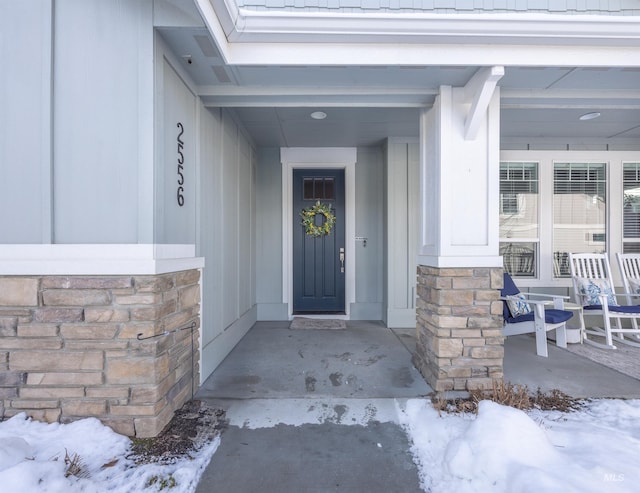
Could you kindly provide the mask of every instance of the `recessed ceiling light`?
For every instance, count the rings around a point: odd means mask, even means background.
[[[319,111],[315,111],[310,114],[311,118],[318,120],[326,119],[327,115],[325,112]]]
[[[601,113],[599,112],[591,112],[581,115],[579,118],[579,120],[583,121],[590,120],[597,118],[601,116]]]

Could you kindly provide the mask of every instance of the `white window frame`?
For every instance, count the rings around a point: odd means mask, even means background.
[[[616,252],[622,252],[623,240],[623,163],[640,162],[640,151],[556,150],[503,150],[500,154],[500,162],[538,162],[539,200],[539,225],[537,277],[533,278],[522,277],[517,280],[519,288],[526,287],[571,288],[571,278],[553,278],[553,196],[554,162],[606,163],[607,195],[606,224],[606,251],[613,258]],[[614,281],[619,275],[614,268]],[[527,241],[524,237],[517,241]]]
[[[606,251],[606,239],[608,235],[610,217],[608,210],[610,198],[609,193],[609,171],[610,165],[608,161],[602,160],[580,160],[574,159],[568,160],[554,159],[552,163],[552,168],[553,180],[551,184],[552,192],[555,197],[554,189],[555,191],[555,173],[556,165],[561,164],[576,165],[580,166],[585,165],[591,165],[604,166],[605,196],[605,242],[595,242],[585,237],[585,245],[596,246]],[[555,228],[555,224],[553,221],[553,198],[551,203],[552,211],[552,221],[551,225],[552,233],[552,237],[551,252],[555,251],[553,235]],[[591,236],[592,232],[587,229],[586,225],[575,225],[571,224],[568,229],[580,229],[583,227],[586,235]],[[597,210],[596,203],[596,196],[594,196],[593,204],[590,200],[587,204],[587,210]],[[585,183],[581,180],[576,180],[576,182]],[[554,277],[555,275],[556,266],[554,266]]]
[[[640,169],[640,160],[629,161],[623,161],[621,165],[622,171],[621,170],[622,175],[621,180],[622,185],[621,198],[623,210],[622,213],[622,239],[621,252],[623,251],[624,243],[640,243],[640,238],[628,238],[628,239],[624,237],[624,176],[623,172],[624,170],[624,166],[628,164],[632,164],[637,165]],[[640,204],[634,204],[633,207],[635,210]],[[640,210],[636,211],[634,210],[635,213],[639,213]]]
[[[539,241],[540,227],[540,189],[541,185],[540,178],[540,163],[536,161],[510,160],[500,159],[500,167],[504,163],[523,163],[527,164],[531,163],[536,164],[538,177],[537,179],[538,197],[537,223],[538,225],[538,237],[519,237],[515,238],[503,237],[499,237],[499,246],[503,243],[533,243],[535,251],[534,262],[534,267],[535,277],[519,277],[516,279],[537,279],[539,275],[539,267],[540,245]],[[525,203],[525,196],[522,194],[518,194],[518,212],[513,214],[509,213],[503,213],[502,195],[500,198],[500,216],[503,217],[509,216],[519,218],[524,215]]]

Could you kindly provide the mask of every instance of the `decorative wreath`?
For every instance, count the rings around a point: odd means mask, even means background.
[[[302,224],[305,228],[306,234],[313,237],[318,237],[330,234],[333,227],[335,225],[336,219],[335,215],[331,212],[331,207],[327,204],[323,204],[318,200],[315,205],[311,207],[302,210],[300,214],[302,218]],[[324,220],[320,226],[316,225],[315,216],[320,215],[324,216]]]

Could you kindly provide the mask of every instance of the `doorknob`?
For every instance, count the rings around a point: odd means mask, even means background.
[[[341,247],[339,250],[339,259],[341,263],[341,273],[345,273],[344,268],[345,255],[345,251],[344,247]]]

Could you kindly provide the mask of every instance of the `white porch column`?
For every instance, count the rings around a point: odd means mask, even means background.
[[[437,391],[491,388],[494,379],[502,379],[503,351],[501,308],[498,291],[502,284],[502,260],[499,254],[498,206],[499,194],[499,90],[495,85],[504,72],[502,66],[480,69],[464,88],[441,87],[433,107],[421,113],[420,156],[420,230],[418,250],[417,328],[418,340],[414,362],[430,385]]]

